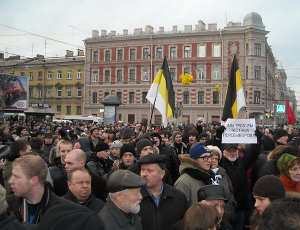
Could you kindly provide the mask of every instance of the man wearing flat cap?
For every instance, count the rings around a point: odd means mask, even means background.
[[[224,229],[229,230],[233,229],[231,221],[232,223],[234,219],[234,207],[229,203],[227,203],[228,200],[223,186],[219,185],[211,184],[212,185],[207,185],[200,188],[198,192],[198,196],[199,202],[210,206],[214,206],[216,209],[219,215],[220,219],[219,226],[216,228],[222,230]]]
[[[143,230],[159,230],[172,229],[183,217],[188,207],[188,204],[185,195],[174,187],[163,182],[163,178],[165,174],[165,157],[155,154],[151,154],[143,157],[137,162],[141,167],[141,177],[145,179],[147,183],[146,186],[141,189],[143,199],[141,203],[141,210],[140,215],[142,219]]]
[[[140,218],[137,214],[139,213],[140,209],[140,203],[142,199],[142,196],[140,192],[141,187],[145,185],[146,181],[139,176],[132,172],[128,170],[117,170],[111,174],[108,178],[107,183],[107,189],[109,193],[108,199],[104,207],[98,214],[104,223],[105,229],[114,230],[142,230],[142,226]]]

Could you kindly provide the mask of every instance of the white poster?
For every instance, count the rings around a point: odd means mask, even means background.
[[[255,134],[256,126],[255,119],[227,119],[227,121],[223,124],[226,128],[223,134],[222,139],[222,143],[233,143],[237,144],[241,143],[248,144],[256,144],[257,142],[257,138]]]

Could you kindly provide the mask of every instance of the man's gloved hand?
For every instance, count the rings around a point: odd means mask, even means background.
[[[216,129],[216,137],[221,139],[222,137],[222,135],[226,128],[224,127],[226,126],[220,126],[220,127]]]
[[[262,137],[263,136],[262,132],[259,132],[261,131],[257,128],[256,127],[255,134],[257,137],[258,142]]]

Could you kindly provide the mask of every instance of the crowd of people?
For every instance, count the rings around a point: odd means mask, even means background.
[[[292,126],[285,126],[275,129],[260,127],[256,129],[257,144],[222,144],[222,136],[225,126],[206,124],[200,119],[193,124],[163,129],[159,127],[150,127],[143,123],[131,125],[107,125],[80,123],[31,122],[27,124],[12,120],[0,125],[0,229],[66,229],[149,230],[211,230],[218,229],[223,230],[300,229],[300,135]]]

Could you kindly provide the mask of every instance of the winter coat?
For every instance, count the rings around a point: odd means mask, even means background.
[[[55,205],[47,210],[43,216],[40,223],[35,226],[37,226],[36,230],[81,230],[85,229],[92,230],[105,230],[104,225],[98,216],[87,208],[73,203],[68,201],[65,201],[69,203]]]
[[[62,198],[57,196],[52,192],[50,184],[46,183],[44,186],[44,193],[41,199],[40,203],[38,207],[38,210],[35,211],[35,215],[31,223],[36,224],[40,222],[43,216],[48,209],[56,205],[62,204],[66,204],[70,203],[70,202]],[[26,221],[24,222],[29,223],[29,220],[24,220],[24,213],[25,213],[27,209],[26,207],[24,209],[24,198],[19,198],[14,196],[7,199],[8,205],[9,205],[8,210],[9,212],[14,214],[21,222]],[[26,206],[29,206],[26,202]]]
[[[59,158],[59,163],[57,160],[56,166],[52,166],[48,168],[48,177],[47,179],[53,186],[55,194],[59,196],[62,196],[67,193],[68,189],[67,180],[67,174],[64,165],[61,164],[60,160]]]
[[[185,154],[189,153],[187,151],[187,145],[183,142],[180,143],[182,144],[178,144],[175,142],[171,143],[170,146],[174,148],[176,150],[176,154],[178,155],[181,154]]]
[[[121,210],[112,202],[110,198],[109,198],[106,203],[104,207],[102,209],[98,214],[98,215],[104,223],[105,229],[110,230],[142,230],[142,226],[140,217],[136,214],[127,214],[125,213]]]
[[[104,202],[102,200],[98,199],[92,194],[90,196],[84,203],[80,203],[70,190],[64,196],[65,199],[68,200],[69,200],[77,204],[84,206],[88,208],[96,213],[97,213],[103,208],[104,204]]]
[[[213,172],[211,171],[205,171],[199,168],[198,165],[197,161],[191,158],[188,154],[184,154],[179,156],[181,162],[180,169],[180,176],[174,184],[175,188],[183,192],[187,199],[189,206],[193,204],[198,202],[198,191],[202,186],[213,183],[212,182],[213,176]]]
[[[0,222],[1,230],[30,230],[32,226],[28,225],[22,224],[13,216],[9,216],[6,214],[1,214],[0,217]]]
[[[142,218],[142,222],[143,230],[164,230],[173,229],[173,225],[177,224],[183,217],[188,207],[188,204],[186,198],[183,193],[168,184],[164,184],[163,191],[161,195],[159,204],[157,207],[148,191],[144,188],[141,189],[141,193],[144,199],[141,202],[141,209],[139,214]]]

